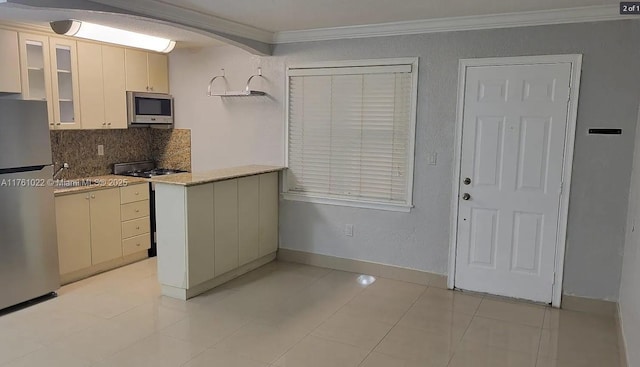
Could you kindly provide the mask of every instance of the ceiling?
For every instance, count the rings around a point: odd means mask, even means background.
[[[157,1],[225,19],[271,32],[276,32],[335,27],[454,17],[550,10],[603,5],[617,5],[619,1],[607,0],[395,0],[252,0],[157,0]]]
[[[51,20],[77,19],[177,40],[179,47],[231,44],[260,55],[271,55],[274,44],[345,38],[353,38],[461,30],[524,26],[622,19],[618,12],[618,1],[612,0],[382,0],[115,0],[0,0],[0,21],[36,23],[46,27]]]
[[[24,23],[50,31],[49,22],[58,20],[75,19],[138,32],[154,36],[167,38],[178,41],[176,47],[196,47],[218,45],[225,44],[208,36],[166,23],[155,20],[130,15],[88,11],[84,10],[50,9],[43,9],[8,6],[4,4],[0,9],[0,21],[19,23]]]

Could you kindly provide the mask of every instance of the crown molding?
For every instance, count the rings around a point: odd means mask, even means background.
[[[6,21],[2,20],[0,23],[0,27],[13,29],[14,30],[30,32],[44,33],[48,35],[55,35],[55,34],[50,27],[51,26],[32,23],[21,22],[11,21]]]
[[[92,0],[92,1],[125,10],[137,13],[154,18],[178,23],[205,30],[210,30],[226,34],[249,39],[270,44],[273,42],[274,33],[247,25],[204,13],[182,7],[164,1],[154,0]]]
[[[605,5],[564,9],[472,16],[456,17],[410,21],[365,25],[278,32],[274,34],[273,43],[278,44],[315,41],[374,37],[405,35],[440,32],[519,27],[558,24],[615,20],[630,19],[639,19],[636,17],[619,15],[619,5]]]

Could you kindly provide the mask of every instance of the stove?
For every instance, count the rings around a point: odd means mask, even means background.
[[[139,162],[134,162],[114,164],[113,173],[117,175],[121,175],[134,177],[149,178],[159,176],[187,172],[183,170],[160,168],[156,167],[156,163],[152,161],[141,161]]]
[[[120,175],[144,178],[151,178],[157,176],[188,172],[182,170],[162,168],[156,167],[156,163],[152,161],[138,161],[140,162],[119,163],[113,165],[113,173],[116,175]],[[157,256],[156,229],[155,196],[154,186],[151,182],[149,185],[150,193],[150,212],[151,234],[151,247],[148,252],[150,257]]]

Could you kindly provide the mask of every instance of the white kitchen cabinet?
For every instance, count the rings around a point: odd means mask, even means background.
[[[21,93],[22,91],[21,80],[18,35],[19,34],[15,31],[0,29],[0,93]]]
[[[188,249],[189,256],[188,261],[189,274],[188,283],[191,285],[196,285],[215,277],[215,237],[214,230],[215,226],[214,211],[214,183],[194,186],[187,188],[187,230],[189,234]]]
[[[259,232],[259,245],[260,257],[278,250],[278,202],[279,198],[278,191],[278,172],[271,172],[259,176],[260,180],[259,189],[260,187],[259,220],[260,225]]]
[[[125,52],[126,86],[127,91],[131,91],[155,93],[169,93],[168,70],[168,60],[167,55],[152,53],[127,48]]]
[[[78,78],[77,45],[75,40],[50,37],[49,40],[51,67],[51,79],[52,99],[49,101],[53,108],[53,120],[55,124],[55,129],[80,129],[81,125],[80,104]]]
[[[127,128],[125,77],[124,62],[124,49],[116,47],[102,45],[95,43],[77,41],[78,63],[78,74],[80,97],[80,111],[82,118],[82,129],[108,129],[112,128],[123,129]]]
[[[214,241],[215,255],[215,276],[220,275],[238,267],[238,179],[214,182],[214,217],[215,237]]]
[[[61,196],[55,198],[57,233],[58,252],[60,273],[65,274],[71,273],[91,266],[92,262],[91,245],[91,223],[89,215],[90,207],[90,193],[80,193]]]
[[[24,33],[20,32],[19,37],[20,64],[22,91],[22,98],[28,100],[38,100],[47,101],[49,121],[50,128],[54,130],[55,126],[54,111],[52,103],[51,68],[49,39],[47,36]]]
[[[148,257],[147,251],[150,247],[150,232],[148,184],[142,183],[120,188],[98,189],[75,194],[60,195],[55,197],[57,232],[61,280],[63,284]],[[121,204],[122,190],[127,194],[144,199],[134,202]],[[141,193],[147,189],[146,195],[135,195],[135,192]]]
[[[103,69],[102,46],[98,44],[85,42],[77,42],[79,91],[81,95],[80,104],[80,109],[83,117],[82,126],[85,129],[97,129],[106,127],[105,116],[105,106],[104,83]]]
[[[214,178],[209,182],[188,185],[172,182],[155,182],[155,193],[157,218],[158,276],[164,295],[186,300],[267,263],[275,258],[278,242],[278,172],[261,173],[258,165],[255,173],[249,173],[237,178],[219,180]],[[255,172],[252,166],[246,171]]]
[[[148,75],[148,80],[150,91],[153,93],[169,93],[168,62],[168,56],[164,54],[151,53],[147,53]]]
[[[121,224],[121,220],[119,198],[119,188],[112,188],[110,189],[91,191],[90,210],[89,216],[91,221],[91,247],[92,265],[95,265],[122,257],[121,234],[120,228]]]
[[[239,265],[243,265],[260,258],[260,238],[259,233],[260,223],[259,219],[260,189],[260,176],[253,176],[243,177],[238,179],[238,227],[239,231],[238,246]]]
[[[105,121],[108,128],[119,129],[125,129],[128,127],[127,114],[126,89],[125,62],[125,48],[103,45],[102,46],[103,78],[105,114]]]

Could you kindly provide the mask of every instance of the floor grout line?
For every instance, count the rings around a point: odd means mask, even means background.
[[[281,358],[290,351],[302,342],[306,338],[310,335],[316,330],[330,318],[338,312],[347,304],[352,300],[363,292],[367,288],[365,287],[355,294],[341,306],[327,317],[321,321],[321,322],[308,332],[289,348],[284,352],[274,359],[269,365],[272,366]],[[330,274],[340,270],[333,269],[323,276],[317,279],[317,282]],[[315,283],[314,281],[310,285]]]
[[[420,294],[405,311],[385,334],[380,340],[369,352],[363,359],[358,366],[362,366],[363,364],[367,359],[384,340],[389,334],[399,323],[404,317],[414,306],[418,301],[426,292],[429,288],[428,284],[423,291]]]

